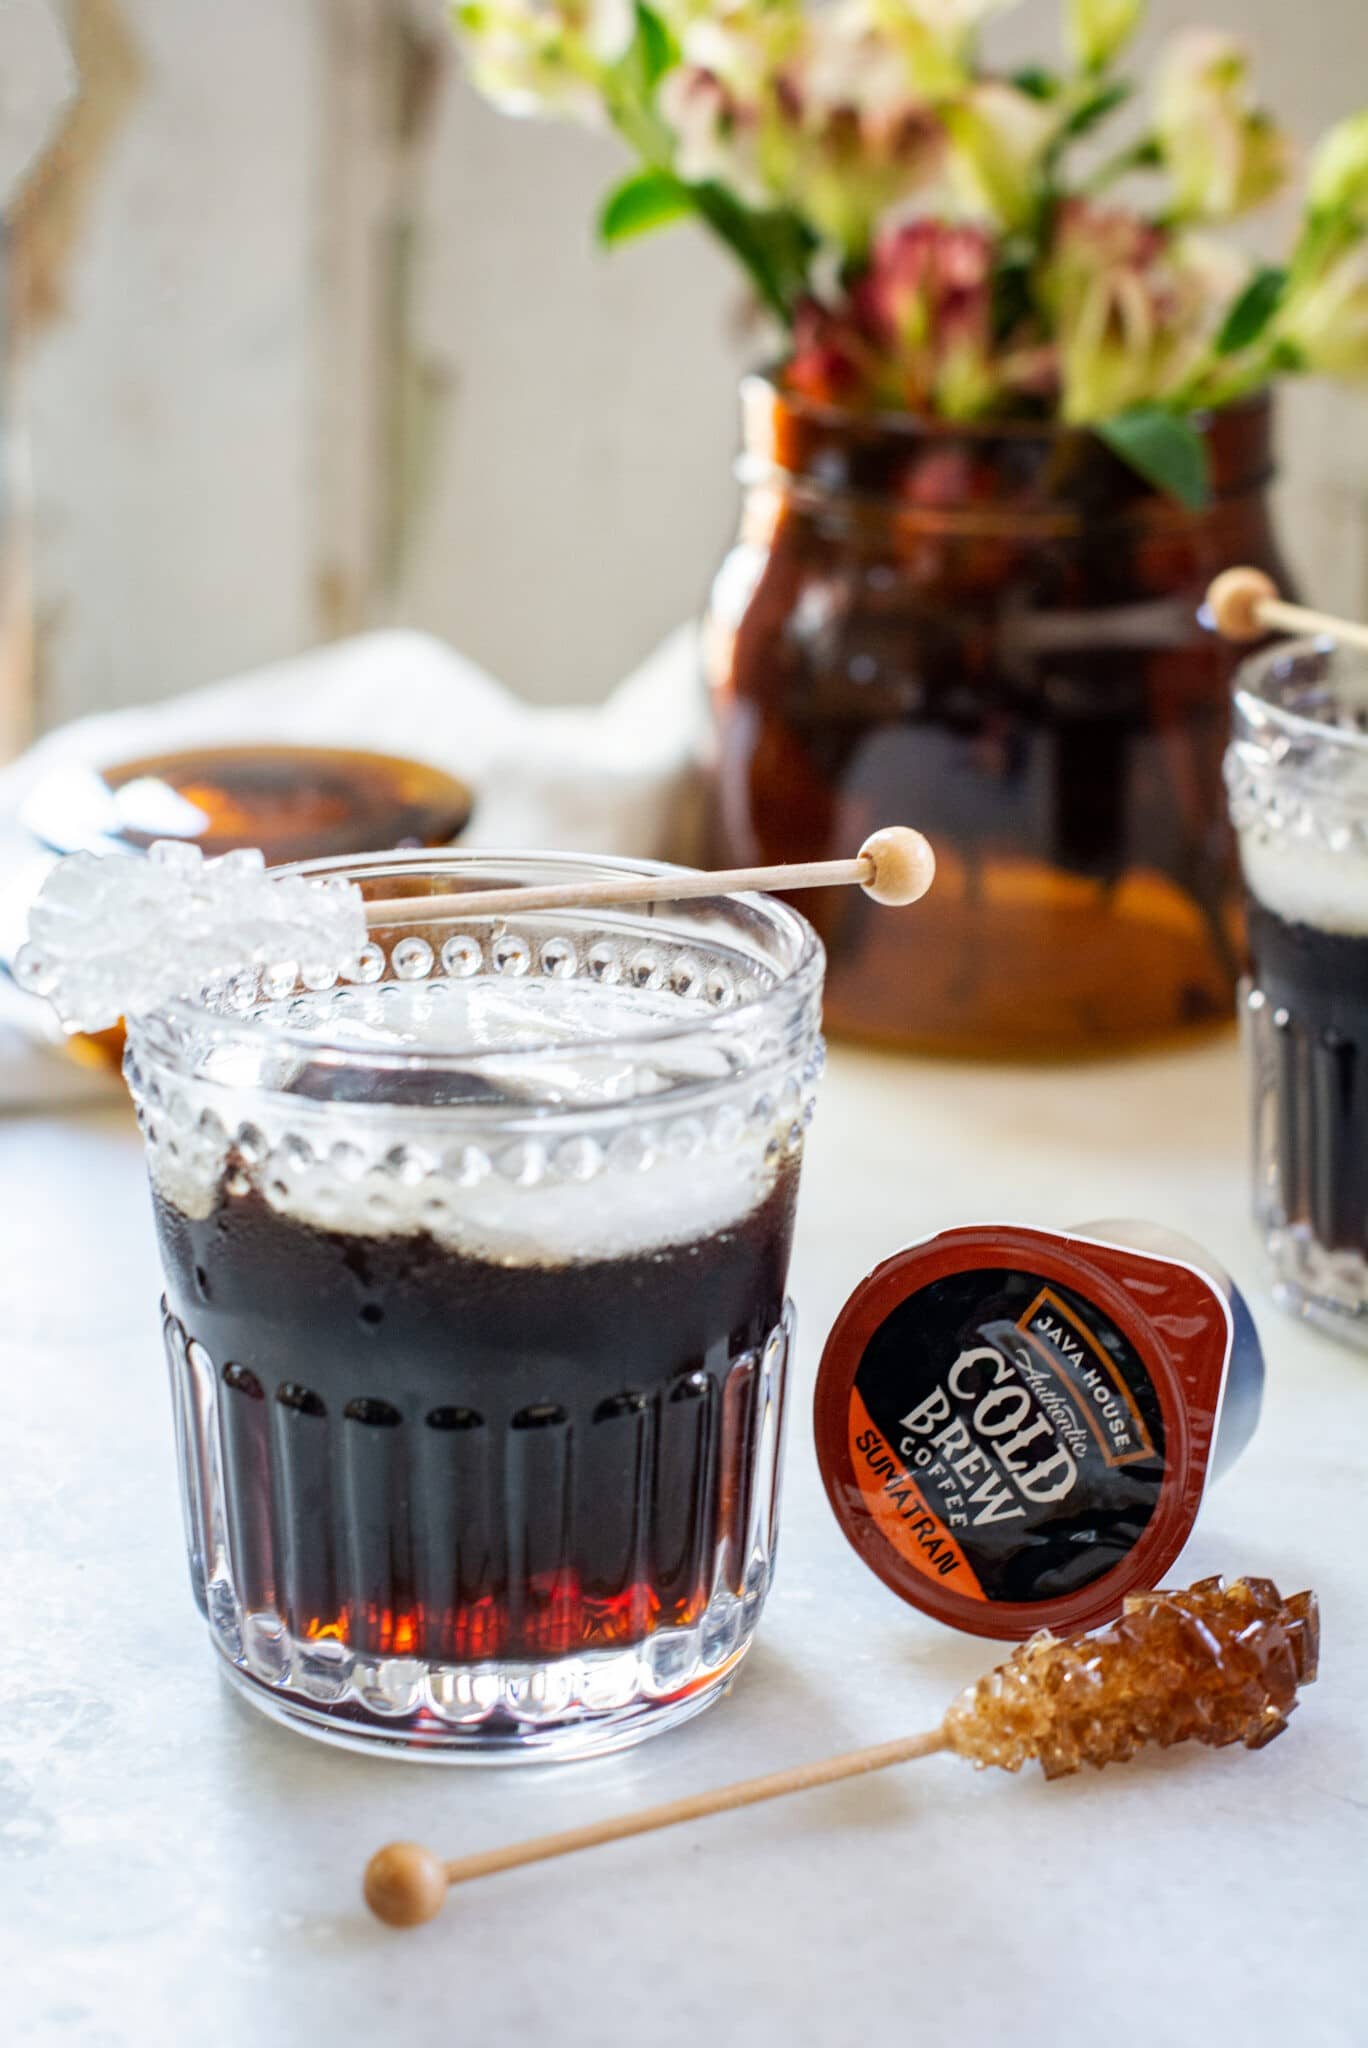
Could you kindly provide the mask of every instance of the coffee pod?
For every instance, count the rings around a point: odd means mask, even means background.
[[[1109,1220],[1062,1233],[996,1223],[949,1230],[897,1252],[864,1278],[845,1305],[824,1347],[815,1396],[816,1452],[832,1508],[851,1545],[874,1572],[908,1603],[957,1628],[995,1639],[1090,1628],[1118,1614],[1128,1593],[1161,1584],[1191,1531],[1207,1484],[1235,1461],[1254,1432],[1261,1404],[1264,1359],[1245,1300],[1218,1263],[1191,1242],[1156,1225]]]

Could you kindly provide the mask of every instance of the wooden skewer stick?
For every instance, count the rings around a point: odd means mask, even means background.
[[[1282,600],[1274,580],[1254,567],[1234,567],[1217,577],[1208,588],[1206,603],[1217,631],[1234,642],[1252,642],[1271,631],[1329,636],[1346,645],[1368,650],[1368,626]]]
[[[393,1926],[415,1926],[431,1919],[439,1912],[450,1887],[480,1877],[865,1774],[941,1751],[948,1745],[940,1728],[664,1803],[632,1813],[445,1862],[423,1846],[409,1842],[394,1842],[375,1852],[363,1877],[365,1901],[379,1918]]]
[[[794,890],[857,883],[876,903],[899,907],[919,900],[931,886],[935,871],[934,851],[921,833],[904,826],[882,828],[867,839],[854,859],[716,871],[689,871],[597,881],[494,889],[373,901],[366,904],[367,922],[373,927],[422,921],[498,916],[535,910],[649,903],[754,891]]]

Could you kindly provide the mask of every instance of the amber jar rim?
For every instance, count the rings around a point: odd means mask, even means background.
[[[776,369],[754,372],[742,380],[743,446],[735,470],[743,489],[771,484],[799,511],[842,522],[843,526],[991,536],[1073,536],[1095,527],[1157,531],[1180,529],[1265,493],[1276,471],[1270,447],[1271,395],[1266,388],[1224,407],[1192,412],[1190,418],[1213,454],[1211,487],[1205,506],[1194,510],[1141,478],[1089,427],[1056,420],[982,419],[961,422],[912,413],[848,409],[786,390]],[[900,464],[958,449],[968,458],[1001,463],[1002,490],[927,498],[901,488]]]
[[[1045,443],[1072,436],[1092,436],[1093,426],[1054,419],[1030,419],[988,415],[969,420],[957,420],[905,410],[848,408],[789,390],[783,382],[779,365],[748,372],[741,380],[743,390],[748,386],[764,387],[796,417],[806,417],[815,423],[848,428],[867,427],[871,433],[917,439],[1007,439]],[[1272,387],[1262,386],[1226,405],[1192,408],[1185,416],[1199,432],[1208,433],[1217,421],[1264,414],[1272,408]]]

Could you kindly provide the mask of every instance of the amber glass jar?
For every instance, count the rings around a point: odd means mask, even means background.
[[[1209,1029],[1232,1018],[1239,963],[1239,890],[1221,777],[1233,653],[1198,621],[1203,589],[1221,567],[1248,561],[1289,582],[1269,524],[1270,414],[1264,397],[1198,421],[1211,458],[1212,502],[1198,513],[1150,489],[1088,432],[1027,425],[950,426],[904,417],[858,417],[790,397],[759,376],[745,382],[741,534],[715,580],[704,649],[718,732],[713,850],[726,863],[838,857],[881,823],[915,823],[935,842],[938,884],[918,910],[899,917],[847,889],[802,899],[829,949],[826,1020],[834,1032],[903,1047],[993,1057],[1053,1057],[1120,1049]]]

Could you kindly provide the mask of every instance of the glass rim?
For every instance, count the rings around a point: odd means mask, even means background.
[[[720,905],[745,907],[795,947],[793,959],[759,995],[704,1016],[661,1025],[642,1025],[614,1037],[548,1038],[511,1046],[486,1046],[457,1050],[424,1043],[407,1046],[362,1044],[312,1027],[292,1026],[215,1008],[199,997],[174,996],[127,1020],[129,1030],[153,1056],[178,1064],[189,1036],[208,1034],[214,1044],[260,1045],[263,1032],[275,1045],[345,1069],[469,1073],[495,1062],[502,1071],[543,1059],[550,1050],[566,1056],[587,1048],[646,1049],[723,1037],[759,1024],[769,1012],[806,1002],[821,991],[826,951],[808,919],[778,898],[758,891],[689,898],[687,908],[696,913]],[[502,878],[516,877],[518,869],[553,870],[546,880],[700,872],[685,865],[634,857],[549,850],[445,847],[385,850],[287,863],[269,870],[276,876],[374,875],[492,869]],[[604,906],[603,916],[639,914],[640,906]],[[534,915],[575,915],[572,907]],[[251,1088],[272,1094],[269,1084],[252,1082]],[[516,920],[518,912],[507,912],[497,922]]]
[[[1343,661],[1360,665],[1368,684],[1368,658],[1328,633],[1281,640],[1244,658],[1235,674],[1231,700],[1242,730],[1237,737],[1252,737],[1273,728],[1285,739],[1341,748],[1368,758],[1368,731],[1358,731],[1317,718],[1282,702],[1271,687],[1282,681],[1290,682],[1305,663]]]

